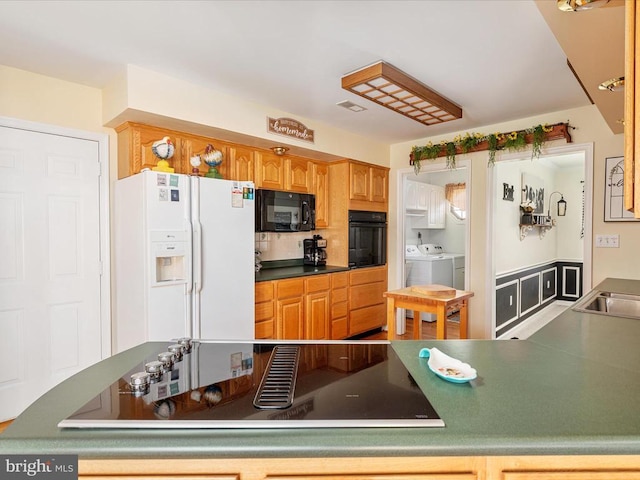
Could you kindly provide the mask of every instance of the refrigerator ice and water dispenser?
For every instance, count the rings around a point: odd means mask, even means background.
[[[188,269],[189,261],[187,257],[188,245],[186,232],[151,232],[151,252],[153,257],[151,263],[153,270],[151,276],[152,282],[152,286],[158,286],[180,284],[187,283],[190,273]]]

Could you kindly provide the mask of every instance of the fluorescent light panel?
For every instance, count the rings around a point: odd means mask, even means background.
[[[422,83],[383,61],[374,64],[349,74],[342,77],[342,88],[426,125],[432,125],[462,118],[462,109],[457,105],[432,90]]]

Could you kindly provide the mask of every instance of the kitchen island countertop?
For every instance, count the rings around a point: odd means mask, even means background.
[[[83,405],[109,384],[127,372],[140,356],[157,348],[157,343],[147,343],[118,354],[79,373],[51,390],[33,404],[0,435],[0,450],[4,453],[73,453],[88,458],[189,457],[212,458],[322,457],[518,455],[615,455],[640,454],[640,374],[640,320],[574,312],[569,309],[527,340],[499,340],[396,341],[391,344],[445,423],[445,428],[348,428],[264,430],[205,429],[199,430],[60,430],[57,423]],[[474,366],[479,376],[468,384],[448,383],[435,376],[418,353],[422,347],[435,347]],[[640,293],[640,281],[607,280],[597,287],[616,286],[628,293]]]

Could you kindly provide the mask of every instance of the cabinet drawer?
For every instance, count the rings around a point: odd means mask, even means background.
[[[348,334],[348,324],[346,316],[338,319],[332,320],[331,325],[331,340],[338,340],[346,338]]]
[[[345,272],[335,273],[331,274],[331,288],[334,289],[348,286],[349,272]]]
[[[342,317],[346,317],[348,308],[347,307],[347,302],[342,302],[334,304],[331,307],[331,317],[332,319]]]
[[[272,300],[274,297],[274,283],[269,281],[267,282],[259,282],[255,284],[255,303],[258,303]]]
[[[386,322],[386,306],[383,304],[373,306],[350,311],[349,320],[349,330],[348,335],[350,336],[354,335],[383,326]]]
[[[330,287],[330,280],[329,275],[316,275],[308,277],[305,281],[306,285],[306,293],[312,293],[322,291],[327,291]]]
[[[300,278],[295,278],[297,279],[280,280],[276,282],[276,297],[279,299],[293,297],[301,297],[304,293],[304,279]]]
[[[332,290],[331,295],[331,300],[332,304],[334,304],[342,302],[346,302],[348,298],[348,289],[346,288],[342,288],[338,289]]]
[[[274,305],[274,301],[270,301],[266,302],[258,303],[255,306],[255,321],[258,322],[265,320],[271,319],[275,316]]]
[[[350,311],[369,306],[380,304],[384,306],[385,302],[383,295],[385,291],[385,283],[380,282],[369,284],[352,286],[350,290]]]
[[[385,281],[387,275],[385,267],[379,268],[374,267],[372,268],[367,268],[357,269],[349,272],[350,276],[350,285],[358,285],[375,282]]]
[[[275,330],[275,323],[273,319],[256,323],[255,328],[255,339],[269,339],[274,338]]]

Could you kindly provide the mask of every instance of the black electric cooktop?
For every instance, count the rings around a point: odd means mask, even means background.
[[[267,343],[255,342],[210,342],[182,339],[178,342],[161,346],[155,354],[143,359],[126,374],[73,414],[59,423],[61,428],[297,428],[320,427],[444,427],[443,423],[388,342]]]

